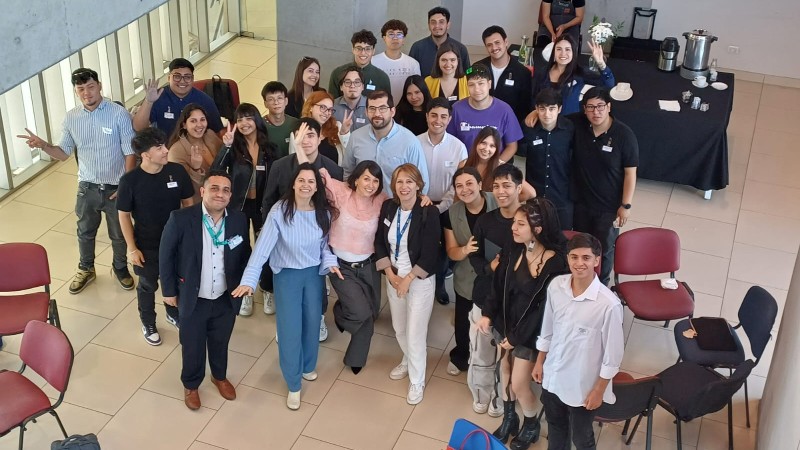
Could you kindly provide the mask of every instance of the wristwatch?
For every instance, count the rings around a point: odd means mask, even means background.
[[[621,205],[621,207],[627,210],[631,209],[632,205],[633,204],[627,203],[625,203]]]

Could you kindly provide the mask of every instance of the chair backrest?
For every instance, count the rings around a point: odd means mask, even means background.
[[[747,360],[737,366],[730,378],[726,378],[722,377],[718,380],[707,384],[696,396],[693,402],[689,404],[685,411],[678,411],[678,415],[682,420],[686,421],[721,410],[730,402],[734,394],[741,388],[755,365],[752,360]]]
[[[19,291],[49,285],[51,282],[47,252],[41,245],[32,243],[6,243],[0,245],[0,291],[4,292]]]
[[[771,331],[773,327],[777,316],[778,308],[777,302],[772,295],[763,288],[759,286],[752,286],[747,292],[739,309],[738,314],[739,321],[748,337],[753,354],[758,362],[771,336]]]
[[[630,230],[620,234],[616,241],[614,261],[614,270],[616,274],[637,275],[646,275],[677,271],[680,267],[680,240],[676,232],[672,230],[652,227],[647,227]]]
[[[613,422],[625,420],[635,417],[655,407],[661,394],[662,386],[661,380],[657,377],[647,377],[638,379],[626,381],[613,380],[613,391],[616,397],[616,402],[612,404],[603,403],[597,411],[595,420],[606,422]]]
[[[74,358],[74,352],[71,344],[65,333],[56,327],[44,322],[33,320],[26,325],[22,340],[20,351],[20,357],[23,362],[41,376],[54,388],[62,393],[66,390],[68,383]]]
[[[563,230],[563,235],[567,238],[565,239],[569,240],[576,235],[580,233],[580,232],[572,230]],[[602,265],[602,260],[595,269],[596,274],[599,276],[601,275]]]

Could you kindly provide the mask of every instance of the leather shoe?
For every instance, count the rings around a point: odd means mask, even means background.
[[[197,389],[184,389],[185,401],[185,405],[191,410],[196,410],[200,408],[201,404],[198,391]]]
[[[218,389],[221,396],[227,400],[236,400],[236,392],[234,386],[226,379],[220,380],[216,380],[212,375],[211,381]]]

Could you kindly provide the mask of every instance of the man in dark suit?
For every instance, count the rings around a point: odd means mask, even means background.
[[[211,381],[225,399],[233,401],[236,397],[235,389],[226,377],[229,343],[236,317],[241,305],[241,298],[232,298],[229,292],[238,285],[251,252],[247,218],[241,211],[226,209],[231,197],[231,179],[225,172],[211,171],[200,189],[202,200],[200,204],[172,212],[163,232],[159,252],[162,291],[165,303],[179,308],[180,341],[182,345],[182,366],[181,379],[184,385],[185,403],[189,409],[196,410],[201,406],[198,389],[205,376],[206,349],[212,376]]]

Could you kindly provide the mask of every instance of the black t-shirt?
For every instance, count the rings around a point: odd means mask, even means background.
[[[141,249],[158,249],[162,231],[172,211],[181,208],[181,200],[193,197],[194,189],[191,180],[183,167],[177,163],[169,162],[161,171],[155,174],[151,174],[138,167],[126,174],[120,179],[117,195],[116,205],[118,210],[131,213],[134,221],[134,235],[137,246]]]
[[[571,2],[566,0],[556,0],[557,2],[566,5],[568,5],[570,2],[574,8],[583,7],[585,7],[585,0],[571,0]],[[554,0],[541,0],[545,3],[549,3],[552,4]]]
[[[474,230],[477,219],[481,216],[486,213],[487,206],[487,202],[485,200],[480,211],[476,214],[471,213],[465,205],[465,212],[468,225],[470,230]],[[452,224],[450,218],[449,210],[441,214],[440,221],[441,224],[444,229],[452,230]]]

